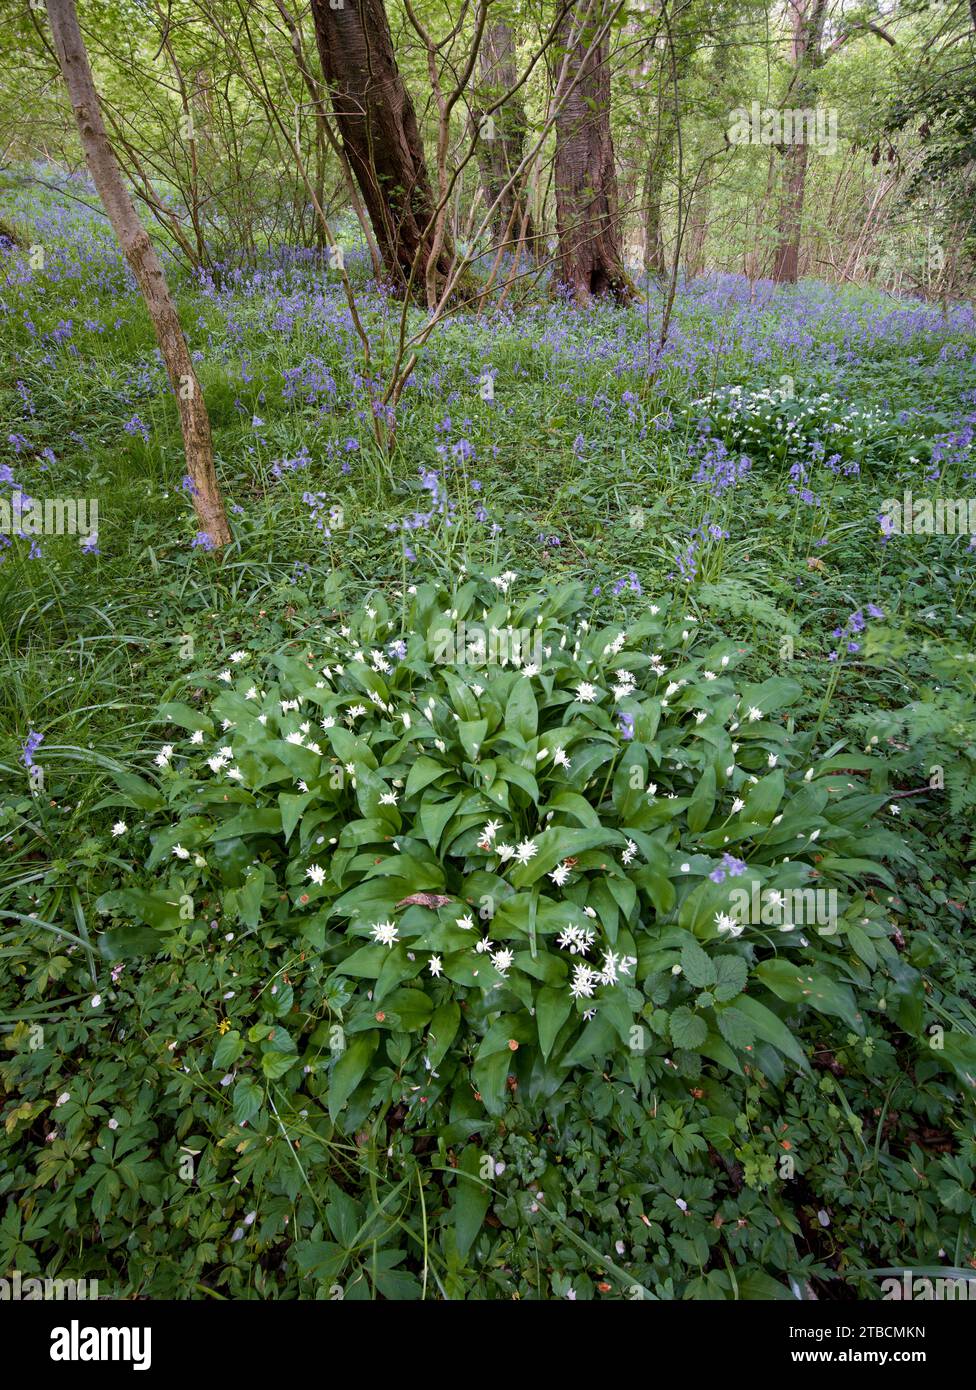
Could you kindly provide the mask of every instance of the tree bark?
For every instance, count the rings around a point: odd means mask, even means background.
[[[666,261],[663,238],[662,215],[662,198],[666,173],[671,163],[675,126],[673,114],[668,108],[659,111],[659,117],[656,137],[648,155],[642,199],[644,219],[644,268],[647,273],[657,276],[665,275]]]
[[[487,125],[483,112],[515,87],[517,80],[514,37],[508,23],[498,21],[486,27],[481,46],[478,103],[473,114],[481,129],[477,151],[487,208],[498,202],[491,226],[496,240],[517,238],[524,221],[526,242],[534,246],[534,230],[527,204],[524,179],[520,178],[506,188],[523,158],[526,123],[521,94],[517,92],[507,98],[502,105],[489,114],[491,125]]]
[[[283,0],[276,0],[277,7],[289,30],[292,49],[298,67],[313,103],[318,139],[324,138],[337,157],[351,205],[362,230],[369,251],[375,278],[381,280],[383,273],[383,262],[373,234],[372,227],[362,203],[344,150],[333,132],[326,113],[325,94],[322,85],[313,73],[306,58],[300,27]],[[316,218],[317,233],[325,234],[320,219]],[[318,204],[323,205],[320,195]]]
[[[342,7],[332,8],[328,0],[312,0],[312,13],[323,74],[332,99],[333,110],[348,162],[359,186],[382,256],[386,275],[397,291],[404,292],[411,280],[416,293],[423,294],[434,241],[435,205],[413,104],[397,65],[383,0],[346,0]],[[446,235],[433,268],[438,289],[447,281],[454,260],[453,247]]]
[[[122,249],[143,294],[179,410],[188,473],[192,486],[194,507],[208,546],[221,547],[231,539],[214,466],[209,416],[169,288],[149,236],[141,224],[107,136],[73,0],[45,0],[56,53],[73,108],[86,161],[103,206]]]
[[[561,278],[570,286],[578,303],[585,304],[593,297],[611,295],[622,303],[632,299],[634,289],[624,267],[620,235],[617,185],[610,122],[610,79],[607,37],[594,46],[593,39],[603,17],[603,0],[596,0],[588,7],[585,0],[577,0],[561,21],[558,39],[559,50],[569,54],[567,80],[574,84],[561,105],[556,119],[555,192]]]
[[[803,211],[805,198],[805,181],[810,149],[803,139],[783,147],[783,183],[778,224],[778,241],[771,278],[780,283],[795,283],[798,278]],[[794,11],[794,24],[792,50],[794,75],[788,95],[794,109],[806,109],[816,98],[816,89],[810,78],[824,61],[822,43],[828,0],[791,0]]]

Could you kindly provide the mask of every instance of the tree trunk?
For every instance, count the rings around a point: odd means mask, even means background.
[[[662,224],[662,200],[665,177],[671,162],[673,141],[675,132],[673,113],[665,109],[660,111],[656,138],[649,152],[645,174],[642,200],[644,217],[644,268],[647,273],[658,276],[665,275],[666,265]]]
[[[806,174],[809,157],[809,148],[804,138],[783,147],[783,183],[778,223],[778,242],[771,277],[780,283],[795,283],[798,277]],[[788,94],[793,110],[807,109],[816,98],[816,89],[811,77],[824,61],[822,42],[828,0],[794,0],[794,26],[792,48],[794,75]]]
[[[560,51],[569,54],[567,81],[574,83],[557,114],[555,167],[556,213],[561,279],[570,286],[578,303],[585,304],[594,296],[613,295],[620,303],[630,301],[634,290],[623,265],[616,177],[610,122],[610,77],[606,36],[593,46],[594,35],[603,18],[603,0],[594,0],[588,20],[586,0],[578,0],[561,20],[558,41]]]
[[[718,161],[728,144],[723,131],[719,136],[709,132],[705,137],[705,148],[699,177],[692,195],[688,217],[686,264],[686,273],[689,278],[694,278],[704,273],[706,266],[706,249],[712,205],[712,185],[714,178],[711,166]],[[706,78],[709,86],[716,95],[725,89],[732,52],[730,44],[717,38],[710,72]]]
[[[209,416],[168,286],[151,242],[138,217],[106,133],[73,0],[45,0],[57,57],[67,86],[87,164],[107,216],[143,294],[180,413],[188,476],[191,480],[195,510],[208,547],[224,546],[231,539],[214,466]]]
[[[473,113],[481,131],[477,150],[487,208],[497,203],[492,223],[495,240],[516,239],[525,220],[525,241],[534,245],[534,230],[526,202],[524,177],[520,176],[507,188],[523,158],[526,123],[520,91],[509,97],[485,118],[484,111],[515,87],[517,81],[514,37],[507,23],[498,21],[486,27],[481,45],[478,103]]]
[[[312,0],[312,12],[321,64],[346,156],[360,189],[382,254],[386,276],[397,290],[405,292],[413,271],[413,289],[423,295],[434,235],[435,206],[413,104],[397,66],[383,0],[350,0],[334,9],[327,0]],[[434,271],[438,289],[447,281],[454,258],[453,247],[446,235]]]
[[[375,279],[382,280],[383,264],[370,222],[362,203],[345,153],[330,125],[326,111],[325,94],[322,85],[312,71],[306,57],[299,24],[282,0],[276,0],[277,7],[289,30],[293,55],[313,103],[318,143],[324,138],[339,162],[350,203],[360,225],[369,251]],[[317,239],[324,238],[324,228],[318,216],[316,222]],[[320,207],[325,206],[318,186],[316,192]]]

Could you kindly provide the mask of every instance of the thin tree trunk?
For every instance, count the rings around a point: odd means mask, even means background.
[[[155,250],[137,214],[106,132],[73,0],[45,0],[58,61],[67,86],[87,164],[107,216],[143,294],[180,413],[188,476],[191,480],[195,510],[209,546],[224,546],[231,538],[215,472],[209,416],[170,292]]]
[[[340,8],[332,8],[328,0],[312,0],[312,13],[321,64],[346,156],[360,189],[382,255],[386,277],[402,293],[412,279],[417,293],[424,292],[427,266],[434,243],[435,206],[413,104],[397,65],[383,0],[349,0]],[[450,237],[445,236],[434,269],[438,288],[448,279],[454,258]]]
[[[688,218],[688,244],[685,261],[687,277],[694,278],[703,273],[706,267],[705,248],[708,234],[712,203],[712,178],[704,177],[692,197]],[[708,83],[715,92],[721,92],[724,88],[731,58],[731,49],[728,43],[717,42],[708,79]],[[725,147],[724,133],[720,140],[706,135],[706,158],[710,161],[718,157]]]
[[[525,223],[525,236],[531,245],[534,240],[532,221],[526,204],[524,181],[519,180],[507,187],[523,158],[526,123],[521,94],[516,92],[485,119],[483,112],[516,86],[515,45],[513,34],[507,22],[498,21],[486,27],[481,46],[478,103],[473,115],[481,128],[477,152],[487,207],[497,204],[492,226],[496,241],[510,227],[518,229]]]
[[[555,169],[557,224],[561,277],[571,288],[578,303],[585,304],[593,297],[611,295],[623,303],[633,298],[633,287],[624,267],[620,234],[616,173],[610,123],[610,78],[607,37],[593,45],[594,32],[603,21],[603,0],[596,0],[588,7],[585,0],[580,0],[568,10],[560,24],[559,48],[569,55],[569,78],[576,81],[557,114]]]
[[[671,150],[674,134],[673,113],[661,110],[656,139],[649,152],[645,175],[642,199],[644,218],[644,270],[650,274],[661,276],[665,273],[666,267],[662,222],[662,200],[665,177],[671,158]]]
[[[778,223],[778,243],[771,275],[776,282],[795,283],[798,277],[806,175],[809,158],[809,148],[805,138],[783,146],[783,186]],[[824,59],[822,44],[828,0],[793,0],[794,8],[793,56],[794,74],[788,95],[794,110],[806,109],[816,97],[816,90],[811,78]],[[796,135],[796,121],[792,132]]]

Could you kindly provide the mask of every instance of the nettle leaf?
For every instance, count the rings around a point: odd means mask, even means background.
[[[706,1041],[709,1029],[705,1021],[685,1006],[680,1006],[671,1013],[669,1020],[669,1029],[674,1046],[693,1051]]]
[[[734,955],[725,955],[715,958],[716,980],[714,991],[716,998],[722,1002],[733,999],[743,991],[746,985],[748,970],[746,963],[741,957]]]
[[[681,960],[683,974],[690,983],[698,988],[709,988],[716,982],[716,965],[695,939],[687,939],[682,947]]]

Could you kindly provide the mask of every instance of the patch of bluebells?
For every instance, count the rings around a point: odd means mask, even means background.
[[[857,609],[849,615],[844,625],[836,627],[831,633],[831,637],[838,643],[838,647],[829,652],[827,660],[835,663],[839,658],[839,646],[844,645],[847,654],[855,655],[861,651],[861,643],[857,640],[866,629],[868,620],[881,620],[885,616],[883,610],[871,601],[862,609]]]
[[[642,592],[642,587],[638,576],[635,571],[630,571],[627,575],[616,581],[612,587],[612,593],[614,597],[619,596],[625,589],[640,595]]]
[[[714,868],[709,875],[710,880],[717,884],[724,882],[727,877],[735,878],[745,873],[747,868],[745,861],[741,860],[726,852],[722,857],[722,863]]]
[[[149,432],[148,428],[138,415],[133,415],[123,426],[125,432],[131,436],[140,435],[145,443],[149,444]]]
[[[748,476],[752,468],[752,460],[743,454],[737,458],[730,454],[723,440],[701,435],[697,445],[692,447],[692,457],[698,456],[700,462],[692,480],[697,484],[707,486],[712,495],[719,496]]]
[[[702,542],[720,542],[729,538],[729,532],[717,523],[712,522],[707,515],[700,525],[690,531],[688,539],[676,553],[675,558],[681,579],[686,583],[690,583],[698,576],[699,562],[699,549]],[[675,572],[671,571],[667,577],[670,581],[676,578]]]

